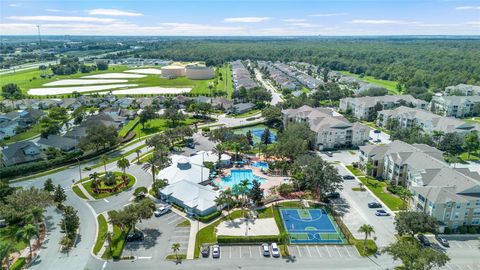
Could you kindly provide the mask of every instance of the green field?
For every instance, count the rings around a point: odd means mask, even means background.
[[[138,124],[131,130],[136,133],[136,137],[138,138],[156,133],[166,130],[169,126],[169,121],[165,119],[158,118],[158,119],[149,120],[149,121],[145,123],[145,128],[140,124]],[[183,121],[180,122],[180,125],[188,125],[192,124],[197,120],[192,118],[188,118]]]
[[[365,76],[362,78],[360,78],[360,75],[348,72],[349,71],[340,71],[340,73],[357,78],[365,82],[375,84],[385,88],[389,91],[390,94],[400,94],[396,88],[397,82],[393,81],[377,79],[371,76]]]
[[[98,254],[98,253],[101,249],[106,239],[108,228],[107,221],[104,216],[100,214],[100,215],[97,216],[98,225],[99,225],[97,238],[95,244],[94,248],[93,250],[94,254]]]
[[[104,71],[95,71],[88,73],[78,73],[70,75],[61,75],[43,79],[40,76],[41,72],[37,69],[34,69],[1,75],[0,76],[1,81],[0,86],[10,83],[16,83],[22,90],[26,94],[29,89],[34,88],[50,88],[42,85],[46,83],[64,79],[77,79],[86,76],[103,73],[118,72],[133,69],[128,66],[118,66],[110,66],[108,70]],[[135,79],[127,79],[129,84],[138,84],[132,88],[156,86],[175,88],[183,88],[192,87],[192,91],[189,93],[201,95],[211,95],[213,90],[209,90],[209,86],[214,84],[215,79],[205,80],[191,80],[185,77],[181,77],[174,79],[165,79],[158,75],[147,75],[146,77]],[[222,73],[223,80],[218,80],[217,91],[226,92],[229,97],[230,97],[233,91],[233,87],[231,75],[230,66],[225,65],[215,70],[216,77],[219,77],[218,73]],[[70,86],[50,86],[53,87],[74,87],[75,85]],[[101,84],[105,86],[109,84]]]

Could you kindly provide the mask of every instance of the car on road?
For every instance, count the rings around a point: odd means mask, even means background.
[[[381,139],[378,139],[373,142],[375,143],[381,143],[382,142]]]
[[[171,212],[171,205],[167,204],[164,204],[157,208],[157,209],[154,213],[155,216],[158,217],[159,217],[169,212],[170,210]]]
[[[341,177],[345,180],[353,180],[356,178],[354,176],[350,175],[344,175]]]
[[[329,157],[333,157],[333,152],[329,151],[325,153],[327,154],[326,155]]]
[[[380,132],[382,131],[377,129],[373,131],[376,135],[377,134],[382,133]]]
[[[194,149],[195,148],[195,144],[191,142],[189,143],[187,143],[186,147],[191,148],[189,149]]]
[[[386,211],[382,209],[380,209],[376,211],[375,214],[377,216],[391,216],[389,215],[391,214]]]
[[[422,234],[418,234],[417,237],[417,238],[420,242],[422,245],[426,246],[430,246],[431,244],[427,237],[426,236]]]
[[[262,252],[263,256],[268,257],[270,257],[270,251],[269,244],[267,243],[263,243],[262,246]]]
[[[368,205],[369,208],[381,208],[382,206],[381,204],[375,201],[371,202],[369,202]]]
[[[213,246],[212,247],[212,258],[219,258],[220,256],[220,247],[219,245],[215,245]]]
[[[201,250],[202,257],[207,258],[209,257],[210,253],[210,247],[207,243],[206,245],[202,245]]]
[[[272,256],[278,258],[276,257],[280,257],[280,253],[279,248],[277,244],[278,243],[272,243],[271,246],[271,252]]]
[[[133,231],[127,234],[126,240],[127,242],[142,241],[144,240],[144,236],[143,232],[136,230],[138,231]]]
[[[435,235],[435,239],[443,246],[445,247],[449,247],[450,246],[448,240],[444,237],[437,235]]]

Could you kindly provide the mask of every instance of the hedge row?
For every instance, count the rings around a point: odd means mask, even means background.
[[[216,237],[219,244],[250,244],[254,243],[258,244],[265,243],[280,242],[279,240],[279,236],[275,235],[255,236],[228,236],[220,235]]]
[[[222,212],[220,211],[216,211],[210,214],[205,216],[201,216],[197,217],[198,220],[204,223],[207,223],[211,221],[220,216]]]
[[[26,261],[24,257],[20,257],[20,259],[19,257],[15,263],[11,265],[10,270],[18,270],[22,269],[23,265],[24,267],[26,263]]]

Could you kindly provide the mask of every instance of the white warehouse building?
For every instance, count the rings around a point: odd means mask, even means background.
[[[195,80],[203,80],[210,79],[214,78],[215,73],[213,67],[201,66],[194,65],[190,65],[186,67],[186,74],[187,78]]]
[[[162,73],[162,77],[171,79],[184,76],[186,75],[186,71],[185,67],[181,66],[177,66],[172,65],[168,66],[165,66],[161,68]]]

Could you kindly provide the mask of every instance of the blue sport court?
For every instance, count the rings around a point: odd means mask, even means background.
[[[339,244],[344,243],[344,238],[336,224],[324,209],[280,209],[281,216],[285,227],[290,237],[290,243],[295,244],[325,244],[329,243],[334,244]]]

